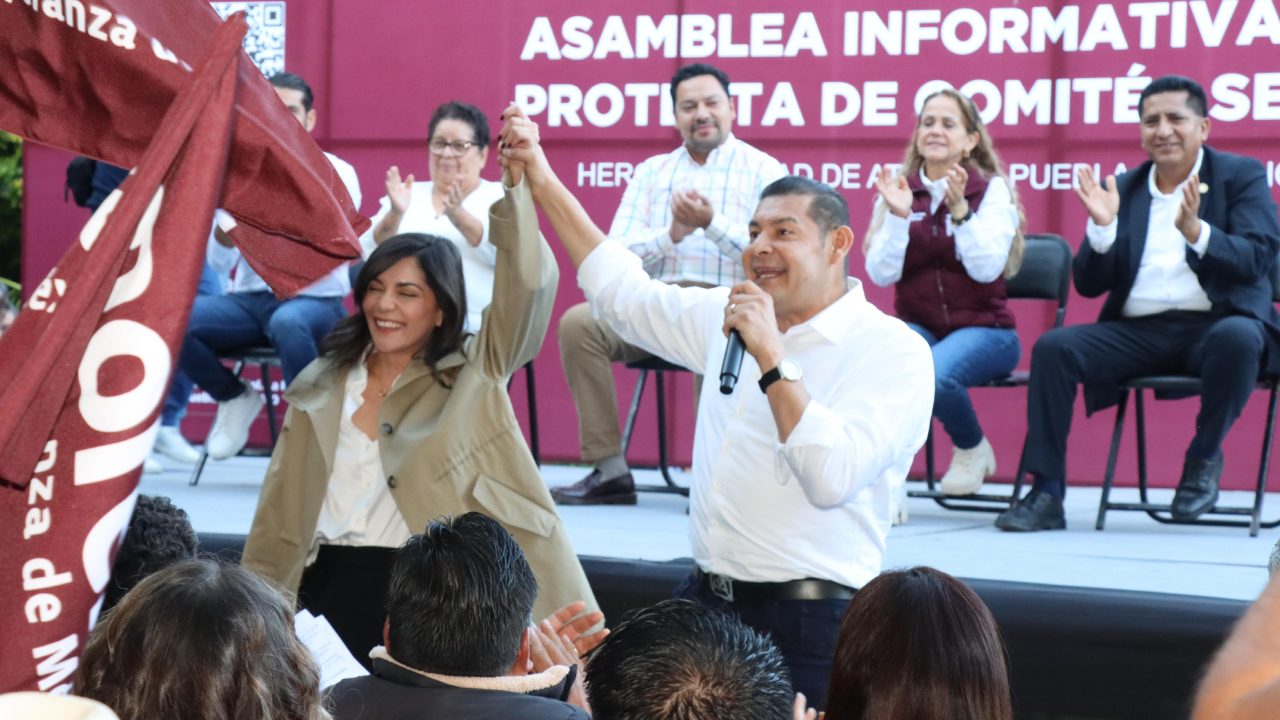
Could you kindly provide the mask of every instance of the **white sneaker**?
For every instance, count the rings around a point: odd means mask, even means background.
[[[143,474],[161,474],[165,471],[163,465],[157,460],[149,456],[144,459],[143,468]]]
[[[215,460],[223,460],[237,455],[247,442],[251,426],[264,404],[264,400],[259,393],[243,382],[244,392],[231,400],[219,403],[217,413],[206,442],[209,457]]]
[[[200,460],[200,454],[185,440],[177,426],[162,426],[158,429],[152,451],[182,464],[195,464]]]
[[[906,525],[909,516],[907,502],[908,504],[908,491],[905,482],[898,484],[892,491],[890,511],[891,525],[895,526]]]
[[[944,495],[960,496],[973,494],[982,486],[984,479],[993,476],[996,470],[996,462],[993,450],[985,436],[978,445],[969,449],[954,449],[951,464],[941,481],[940,490]]]

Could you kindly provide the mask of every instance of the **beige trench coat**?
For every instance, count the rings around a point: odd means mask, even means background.
[[[430,520],[441,515],[480,511],[500,521],[521,545],[540,585],[534,616],[541,618],[573,600],[585,600],[592,609],[598,607],[549,493],[521,433],[506,390],[507,378],[537,354],[548,326],[559,275],[554,255],[540,235],[533,202],[526,184],[521,183],[491,208],[490,240],[497,249],[493,301],[485,313],[480,334],[439,363],[440,373],[452,387],[437,382],[423,363],[415,362],[399,377],[383,401],[378,421],[380,456],[388,487],[411,532],[421,532]],[[243,563],[297,592],[332,469],[342,407],[346,373],[322,358],[309,365],[292,383],[285,395],[290,407],[268,469],[244,553]]]

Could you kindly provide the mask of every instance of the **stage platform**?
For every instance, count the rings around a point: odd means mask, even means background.
[[[1109,512],[1105,532],[1093,529],[1100,489],[1076,486],[1067,492],[1067,531],[1013,534],[995,530],[993,513],[947,511],[928,499],[910,498],[908,524],[893,528],[888,544],[885,568],[930,565],[964,578],[1090,588],[1190,595],[1249,601],[1257,596],[1267,580],[1266,561],[1280,530],[1265,530],[1252,539],[1245,528],[1161,525],[1141,513]],[[690,557],[685,497],[641,492],[637,506],[561,507],[560,512],[579,555],[660,562]],[[189,487],[190,468],[164,459],[166,473],[142,476],[141,492],[167,496],[189,513],[197,532],[236,535],[248,533],[267,458],[240,457],[207,464],[198,487]],[[543,476],[551,486],[574,482],[586,471],[574,466],[544,466]],[[1241,505],[1251,501],[1246,493],[1227,492],[1223,501]],[[639,470],[636,482],[661,483],[658,472]],[[1280,514],[1280,495],[1272,494],[1264,507],[1273,515]],[[990,485],[988,491],[1007,491],[1005,486]],[[674,472],[677,482],[688,481],[682,473]],[[1155,490],[1157,500],[1172,491]],[[1116,493],[1136,496],[1136,491],[1125,489]]]

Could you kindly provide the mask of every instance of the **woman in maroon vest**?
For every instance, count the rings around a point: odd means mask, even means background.
[[[1017,365],[1021,349],[1007,301],[1004,278],[1015,273],[1023,253],[1022,209],[972,100],[948,88],[926,98],[899,174],[883,170],[875,182],[878,195],[865,246],[867,276],[880,286],[895,284],[895,312],[932,345],[936,376],[934,414],[940,420],[955,446],[952,462],[941,483],[942,492],[952,495],[973,494],[996,469],[995,456],[976,416],[966,389],[1006,375]]]

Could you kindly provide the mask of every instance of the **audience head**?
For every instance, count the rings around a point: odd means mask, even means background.
[[[1000,632],[988,608],[970,588],[950,575],[926,566],[884,573],[861,588],[848,607],[839,631],[825,713],[828,720],[877,720],[903,718],[919,720],[1012,720],[1012,712],[1006,653]]]
[[[279,591],[248,569],[201,558],[172,565],[144,579],[93,629],[80,661],[74,693],[104,703],[123,718],[235,718],[239,720],[314,720],[327,717],[321,706],[318,670],[308,651],[295,637],[291,605]]]
[[[671,81],[670,89],[676,124],[690,154],[701,163],[712,150],[721,145],[730,135],[737,111],[729,92],[729,78],[724,72],[708,64],[699,63],[683,67],[676,72]]]
[[[612,630],[588,661],[586,672],[588,698],[595,720],[702,720],[708,718],[734,718],[738,720],[781,720],[791,717],[794,693],[783,657],[770,639],[745,626],[736,616],[683,600],[666,600],[636,613]]]
[[[462,347],[467,310],[461,256],[453,242],[433,235],[406,233],[391,237],[376,248],[362,267],[354,283],[355,312],[338,323],[322,344],[322,353],[342,368],[360,361],[371,344],[379,353],[408,354],[423,361],[434,371],[437,362]]]
[[[270,77],[269,81],[275,89],[277,94],[288,109],[309,133],[314,129],[317,119],[317,114],[314,108],[314,96],[309,84],[298,75],[288,72],[279,72]]]
[[[786,176],[766,186],[749,225],[750,242],[744,251],[743,262],[747,277],[772,296],[775,313],[781,323],[794,324],[807,320],[844,294],[846,279],[846,256],[853,243],[853,234],[849,227],[849,212],[846,200],[829,185],[799,176]]]
[[[476,511],[431,521],[423,533],[409,538],[395,553],[387,596],[387,651],[399,662],[422,671],[456,676],[495,677],[511,673],[522,674],[528,651],[526,631],[529,627],[538,583],[518,543],[498,522]]]
[[[1158,78],[1145,87],[1139,98],[1139,109],[1142,145],[1159,171],[1172,173],[1177,180],[1181,180],[1193,168],[1202,146],[1209,136],[1210,122],[1207,116],[1207,100],[1204,89],[1196,82],[1186,77],[1171,75]]]
[[[120,546],[105,593],[103,612],[114,607],[127,592],[149,575],[173,564],[196,557],[198,547],[197,537],[185,511],[173,505],[169,498],[141,494],[138,498],[124,539]]]
[[[446,189],[456,181],[460,183],[464,194],[474,189],[480,180],[480,173],[486,161],[490,142],[489,124],[484,113],[476,106],[455,100],[437,107],[429,121],[428,134],[428,147],[430,155],[430,177],[439,188]]]

